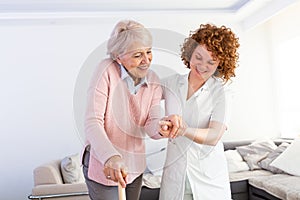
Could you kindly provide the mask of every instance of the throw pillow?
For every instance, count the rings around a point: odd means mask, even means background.
[[[270,165],[279,169],[289,174],[297,176],[300,176],[300,158],[299,154],[300,150],[300,139],[295,139],[287,148],[284,152],[275,159]]]
[[[269,153],[267,157],[264,159],[258,162],[258,165],[263,169],[265,169],[274,173],[283,173],[283,171],[275,167],[271,166],[270,167],[270,163],[274,160],[283,152],[284,152],[289,145],[290,144],[285,142],[281,144],[280,144],[273,152]]]
[[[247,163],[246,163],[238,152],[237,150],[226,150],[225,153],[224,151],[227,162],[228,170],[229,172],[233,172],[248,171],[249,169],[249,167]]]
[[[83,173],[81,169],[80,159],[80,155],[78,154],[73,154],[75,155],[68,156],[61,160],[61,170],[64,183],[75,183],[84,182],[84,178]]]
[[[257,141],[250,144],[251,145],[241,146],[236,148],[243,158],[247,163],[250,168],[250,170],[261,169],[261,168],[258,164],[258,162],[266,158],[269,153],[274,151],[277,147],[275,143],[271,140],[268,140],[264,141]]]

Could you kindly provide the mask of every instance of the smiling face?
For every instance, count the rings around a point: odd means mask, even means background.
[[[208,51],[206,47],[203,45],[198,45],[195,49],[191,57],[190,62],[190,66],[191,72],[192,77],[196,77],[200,79],[205,82],[206,81],[214,74],[219,64],[219,61],[213,58],[212,53]]]
[[[131,77],[135,80],[136,79],[142,78],[146,76],[152,60],[152,51],[151,47],[144,47],[143,45],[139,44],[133,44],[126,53],[119,56],[118,55],[117,61],[118,63],[123,65],[126,69]]]

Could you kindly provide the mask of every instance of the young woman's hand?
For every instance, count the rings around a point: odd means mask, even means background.
[[[177,115],[172,115],[164,117],[159,123],[160,127],[159,133],[160,132],[164,137],[175,138],[179,136],[183,136],[187,127],[181,116]]]

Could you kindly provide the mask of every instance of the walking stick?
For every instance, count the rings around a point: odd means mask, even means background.
[[[126,200],[126,195],[125,188],[122,187],[119,181],[118,184],[118,188],[119,200]],[[124,170],[121,170],[122,175],[124,179],[124,181],[127,175],[127,171],[123,169]]]
[[[118,184],[118,190],[119,200],[126,200],[126,197],[125,188],[122,187],[119,181]]]

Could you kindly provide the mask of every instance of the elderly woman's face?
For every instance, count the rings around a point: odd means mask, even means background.
[[[142,78],[146,76],[152,60],[152,48],[150,47],[143,47],[143,45],[135,44],[131,46],[129,51],[124,54],[120,55],[117,59],[117,61],[125,67],[130,75],[134,78]]]
[[[194,51],[191,57],[190,63],[191,73],[192,73],[201,79],[205,81],[214,74],[219,64],[219,61],[214,59],[213,60],[212,53],[209,51],[208,51],[206,47],[202,45],[198,45]]]

